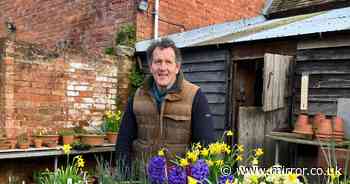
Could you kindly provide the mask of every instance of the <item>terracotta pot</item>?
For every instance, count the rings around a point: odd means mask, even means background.
[[[322,118],[321,123],[317,131],[317,134],[324,134],[331,135],[333,133],[332,128],[332,124],[330,119],[323,119]]]
[[[60,135],[40,135],[36,137],[43,139],[41,140],[43,140],[43,144],[45,145],[48,145],[49,142],[56,142],[56,144],[58,144],[59,136]]]
[[[30,145],[30,143],[28,142],[24,142],[22,143],[18,143],[19,148],[22,149],[28,149]]]
[[[102,135],[81,135],[81,142],[84,144],[88,144],[94,146],[98,145],[102,145],[104,142],[104,137],[106,136]]]
[[[36,138],[38,137],[34,138],[34,141],[33,139],[35,147],[37,148],[41,148],[43,143],[43,140],[40,138]]]
[[[0,150],[10,149],[11,145],[11,143],[2,142],[4,143],[0,143]]]
[[[50,148],[57,147],[58,143],[57,141],[49,141],[45,143],[47,144],[46,145]]]
[[[10,149],[15,149],[17,144],[17,139],[15,138],[9,138],[8,140],[10,144]]]
[[[333,118],[334,131],[339,133],[343,133],[344,131],[344,122],[342,118],[338,116],[337,116]]]
[[[313,125],[309,124],[308,120],[308,116],[303,114],[300,114],[298,117],[297,121],[295,125],[295,127],[293,131],[295,133],[311,135],[313,134],[312,126]]]
[[[63,144],[72,144],[74,141],[74,135],[64,135],[63,137],[62,135],[62,140]]]
[[[107,138],[109,142],[109,143],[116,144],[117,138],[118,133],[116,132],[107,132]]]
[[[315,130],[316,132],[319,127],[321,123],[322,119],[326,119],[325,115],[321,112],[317,112],[319,113],[316,113],[313,119],[313,127]]]

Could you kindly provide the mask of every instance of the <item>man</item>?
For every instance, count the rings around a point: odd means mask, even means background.
[[[189,144],[200,142],[204,144],[211,143],[214,139],[213,123],[207,100],[200,88],[184,79],[184,77],[180,69],[182,59],[179,49],[175,46],[174,42],[168,39],[162,39],[153,43],[147,50],[148,63],[152,76],[145,80],[143,85],[136,92],[133,98],[128,100],[128,105],[123,117],[116,146],[117,159],[130,160],[130,154],[132,153],[138,156],[145,154],[155,154],[159,149],[164,148],[167,154],[184,154]]]

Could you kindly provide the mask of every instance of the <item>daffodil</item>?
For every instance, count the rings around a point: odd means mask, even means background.
[[[237,161],[242,161],[243,159],[242,155],[237,155],[236,160]]]
[[[188,178],[188,184],[197,184],[198,181],[194,178],[190,176],[188,176],[187,180]]]
[[[297,184],[298,182],[298,175],[295,173],[288,173],[287,178],[287,183],[290,184]]]
[[[192,161],[193,162],[195,162],[198,158],[199,153],[197,151],[193,151],[191,152],[190,150],[188,153],[187,151],[187,155],[186,153],[188,159]]]
[[[251,175],[250,178],[249,178],[252,184],[258,184],[259,182],[259,177],[256,175]]]
[[[158,156],[164,156],[165,155],[164,150],[165,149],[160,149],[158,152]]]
[[[233,132],[230,130],[226,132],[226,135],[229,136],[233,136]]]
[[[259,157],[264,154],[263,150],[261,148],[257,148],[255,151],[255,156],[258,157]]]
[[[209,150],[207,148],[203,148],[200,152],[201,155],[205,157],[207,157],[209,153]]]
[[[225,163],[224,162],[223,160],[216,160],[215,163],[216,165],[221,166]]]
[[[244,152],[244,145],[237,145],[237,148],[239,152]]]
[[[206,160],[206,162],[209,167],[214,165],[214,162],[211,160]]]
[[[181,167],[185,167],[189,165],[189,163],[187,159],[180,159],[180,165]]]
[[[251,161],[252,165],[258,165],[259,163],[258,159],[257,158],[253,158],[252,163]]]
[[[85,163],[85,162],[81,155],[77,155],[79,156],[74,157],[74,159],[77,159],[76,166],[80,168],[83,168]]]
[[[66,144],[63,146],[63,150],[64,154],[68,154],[66,155],[70,154],[72,148],[70,144]]]

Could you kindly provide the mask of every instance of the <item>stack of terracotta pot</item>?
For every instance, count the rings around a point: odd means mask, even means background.
[[[309,135],[313,135],[312,123],[311,125],[309,122],[309,120],[308,115],[304,114],[300,114],[298,117],[298,118],[293,131],[295,133]]]
[[[324,114],[319,112],[314,117],[313,125],[315,132],[316,138],[320,140],[321,141],[328,141],[333,140],[337,142],[343,141],[344,137],[344,131],[343,122],[342,118],[341,118],[337,116],[332,119],[327,119],[325,115]]]

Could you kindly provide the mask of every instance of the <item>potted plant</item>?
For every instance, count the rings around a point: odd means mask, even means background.
[[[119,110],[118,110],[114,112],[110,111],[106,111],[103,118],[102,130],[105,132],[106,132],[107,138],[110,143],[115,144],[117,139],[117,134],[119,130],[121,120],[122,112]]]
[[[30,145],[30,143],[28,139],[28,135],[27,137],[26,133],[23,133],[19,135],[17,139],[19,148],[22,149],[28,149]]]
[[[63,129],[59,131],[59,135],[62,136],[62,143],[65,144],[72,144],[74,141],[74,134],[75,134],[74,130],[68,129]]]
[[[38,138],[42,139],[44,145],[48,145],[50,141],[51,142],[56,142],[56,146],[58,144],[59,136],[57,132],[58,131],[48,130],[44,128],[45,129],[40,129],[36,132],[35,137]]]
[[[86,144],[88,144],[92,146],[95,146],[104,144],[104,141],[105,135],[103,131],[95,127],[88,127],[91,129],[88,129],[86,134],[82,134],[81,137],[81,143]]]

